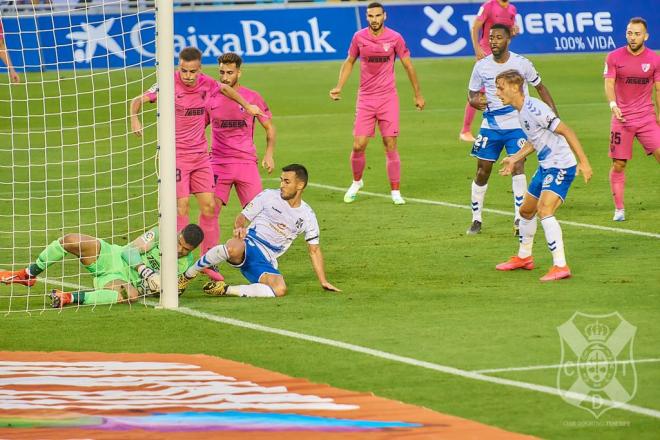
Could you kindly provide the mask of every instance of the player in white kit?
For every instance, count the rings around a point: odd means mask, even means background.
[[[222,281],[209,282],[202,288],[206,294],[214,296],[269,297],[285,296],[287,289],[284,279],[278,269],[277,259],[284,254],[298,235],[303,235],[307,243],[312,265],[323,289],[331,291],[341,291],[326,280],[323,257],[319,244],[319,227],[315,214],[309,205],[302,200],[302,194],[308,180],[307,170],[302,165],[292,164],[283,168],[280,180],[280,190],[269,189],[261,192],[250,202],[236,218],[233,237],[224,244],[213,247],[183,274],[179,277],[179,291],[182,292],[190,281],[203,269],[226,261],[231,265],[240,269],[243,275],[251,284],[247,285],[229,286]]]
[[[497,265],[496,269],[506,271],[518,269],[534,269],[532,253],[533,241],[537,226],[536,215],[540,217],[549,249],[553,258],[553,265],[547,274],[540,278],[541,281],[551,281],[571,277],[571,272],[566,262],[561,228],[554,214],[565,199],[569,188],[576,175],[582,172],[585,182],[590,181],[592,174],[591,166],[575,133],[544,103],[538,99],[526,96],[523,89],[525,80],[519,71],[509,70],[496,76],[497,94],[504,104],[513,106],[518,112],[519,121],[528,139],[518,153],[503,159],[500,174],[509,176],[517,162],[536,151],[539,163],[539,167],[532,178],[520,208],[520,246],[518,255],[512,257],[506,262]]]

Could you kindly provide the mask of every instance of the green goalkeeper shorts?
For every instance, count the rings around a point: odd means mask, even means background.
[[[94,276],[94,287],[97,289],[102,289],[111,281],[119,280],[130,283],[130,268],[122,257],[123,246],[109,244],[103,240],[99,239],[101,245],[101,249],[96,261],[90,265],[84,267]]]

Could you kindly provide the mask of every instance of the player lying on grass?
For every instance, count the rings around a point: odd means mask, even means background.
[[[548,246],[553,256],[553,265],[547,274],[540,278],[541,281],[551,281],[570,277],[571,273],[565,258],[561,227],[554,215],[556,211],[563,202],[570,186],[576,175],[581,172],[586,183],[592,178],[591,166],[575,133],[557,117],[550,107],[538,99],[524,95],[523,88],[525,79],[517,70],[507,70],[496,76],[497,95],[505,105],[512,105],[518,112],[520,123],[528,139],[517,153],[502,160],[501,175],[510,175],[516,163],[537,150],[539,166],[530,183],[520,208],[520,246],[518,254],[507,261],[496,266],[497,270],[534,269],[532,253],[533,241],[537,226],[536,215],[540,216]]]
[[[89,235],[77,234],[67,234],[49,244],[27,268],[16,271],[0,271],[0,281],[6,284],[16,283],[31,287],[37,282],[36,277],[53,264],[64,259],[67,254],[72,254],[79,258],[80,262],[93,276],[94,290],[85,291],[65,292],[55,289],[51,293],[52,306],[56,308],[69,304],[113,304],[119,302],[131,302],[138,298],[141,290],[147,293],[157,293],[160,289],[160,260],[159,233],[157,228],[153,228],[126,246],[115,245]],[[193,264],[191,252],[203,241],[203,233],[200,227],[195,224],[188,224],[178,235],[178,274],[182,273]]]
[[[319,244],[319,228],[316,217],[311,207],[302,200],[302,194],[307,184],[308,178],[307,170],[301,165],[293,164],[282,168],[280,190],[268,189],[262,192],[244,208],[235,220],[233,238],[211,249],[179,277],[179,291],[182,292],[193,278],[206,267],[225,262],[241,270],[242,275],[252,284],[246,285],[229,286],[222,281],[210,281],[203,288],[205,293],[213,296],[270,297],[286,295],[287,287],[283,277],[279,271],[277,259],[283,255],[297,236],[303,234],[307,243],[313,267],[323,289],[331,291],[341,291],[326,280],[323,257]]]

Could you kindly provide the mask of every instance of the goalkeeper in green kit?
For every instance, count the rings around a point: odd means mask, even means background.
[[[7,284],[17,283],[30,287],[37,282],[37,276],[54,263],[62,261],[67,254],[72,254],[79,258],[80,262],[94,277],[94,290],[69,292],[65,292],[55,289],[51,293],[52,307],[58,308],[68,305],[90,304],[95,305],[134,301],[142,294],[156,293],[160,291],[160,253],[158,228],[153,228],[126,246],[115,245],[88,235],[78,234],[67,234],[49,244],[39,255],[36,261],[24,269],[16,271],[0,271],[0,282]],[[203,240],[203,233],[200,227],[195,224],[188,224],[178,235],[178,274],[182,273],[194,263],[191,253]]]

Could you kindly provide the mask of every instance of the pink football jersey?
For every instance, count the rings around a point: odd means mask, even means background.
[[[652,96],[655,82],[660,82],[660,56],[646,46],[638,56],[632,55],[628,50],[626,45],[607,54],[604,74],[604,78],[614,78],[616,101],[627,123],[633,123],[646,118],[655,111]]]
[[[371,34],[368,27],[354,33],[349,49],[349,56],[360,59],[360,76],[359,97],[379,97],[391,94],[396,94],[394,64],[396,57],[403,58],[409,57],[410,53],[402,36],[389,28],[385,28],[382,34],[376,37]]]
[[[257,159],[256,147],[254,143],[254,129],[256,118],[252,116],[241,106],[218,91],[210,96],[206,106],[212,128],[212,148],[211,156],[213,164],[244,163],[255,163]],[[260,121],[265,122],[273,117],[264,99],[255,91],[241,85],[237,92],[248,102],[259,107],[263,114],[258,117]]]

